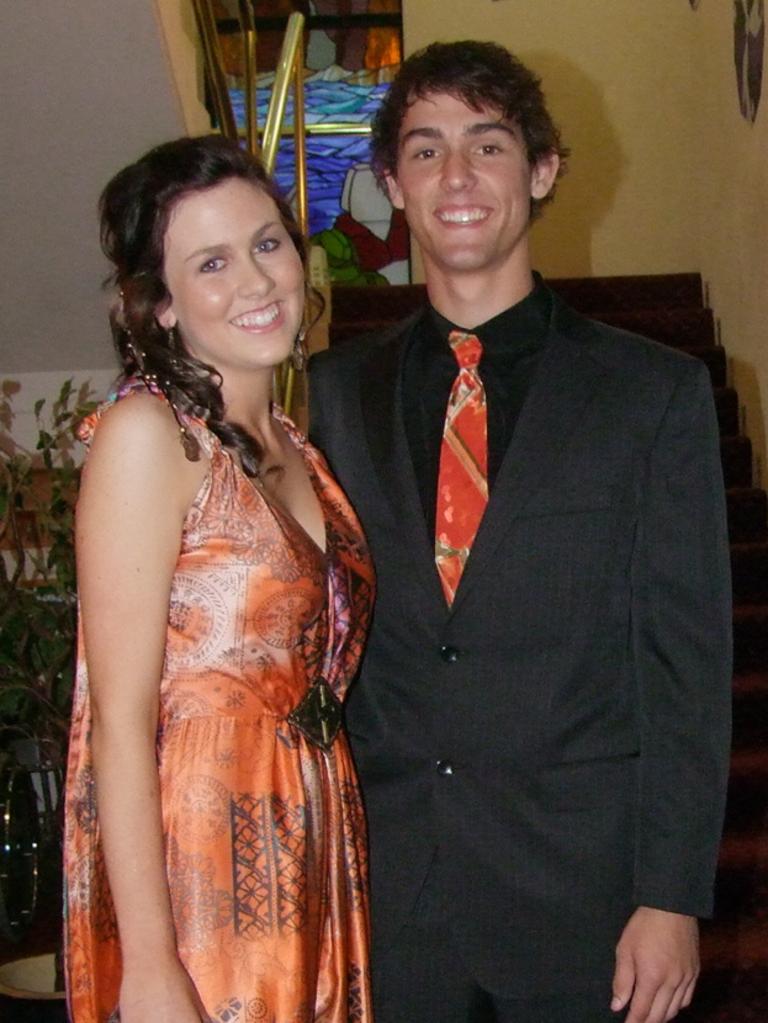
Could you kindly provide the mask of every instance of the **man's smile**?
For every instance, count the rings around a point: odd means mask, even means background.
[[[470,206],[472,207],[462,206],[460,207],[452,206],[450,207],[441,207],[434,212],[436,216],[442,223],[464,225],[486,220],[490,214],[489,208]]]

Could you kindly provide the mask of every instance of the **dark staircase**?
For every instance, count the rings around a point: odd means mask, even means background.
[[[717,343],[713,311],[704,307],[701,277],[697,273],[552,280],[549,284],[574,308],[595,319],[645,335],[701,359],[709,369],[720,427],[722,463],[727,492],[734,593],[734,737],[728,808],[718,876],[715,919],[702,925],[703,972],[693,1007],[679,1017],[691,1023],[768,1023],[768,503],[765,490],[753,485],[751,440],[741,433],[738,394],[728,383],[726,350]],[[342,343],[352,336],[393,323],[419,308],[426,298],[423,286],[333,289],[331,344]]]

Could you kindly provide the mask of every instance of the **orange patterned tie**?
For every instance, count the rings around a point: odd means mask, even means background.
[[[483,346],[475,335],[453,330],[448,339],[458,362],[459,370],[449,395],[441,447],[436,505],[435,560],[447,603],[451,605],[488,499],[487,468],[487,411],[485,390],[477,370]]]

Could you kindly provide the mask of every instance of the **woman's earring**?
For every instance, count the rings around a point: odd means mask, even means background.
[[[308,355],[305,343],[306,329],[302,327],[295,339],[291,355],[291,359],[294,370],[300,373],[304,369],[306,364]]]

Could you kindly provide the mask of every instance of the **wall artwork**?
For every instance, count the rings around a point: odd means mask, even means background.
[[[761,98],[764,56],[765,30],[764,0],[734,0],[734,54],[740,110],[745,119],[753,123],[756,119]]]
[[[331,279],[336,284],[395,284],[408,283],[410,248],[403,212],[394,210],[377,185],[370,164],[370,135],[354,131],[369,124],[402,60],[401,0],[253,0],[259,33],[257,93],[258,123],[264,125],[282,38],[282,29],[271,24],[297,9],[309,17],[304,74],[306,121],[310,127],[307,143],[310,237],[327,251]],[[223,38],[230,92],[238,126],[245,127],[245,100],[242,84],[242,56],[238,35]],[[286,197],[293,199],[295,173],[293,138],[284,138],[278,152],[275,176]],[[219,0],[219,16],[233,13],[232,0]],[[294,124],[292,95],[286,109],[286,127]]]

